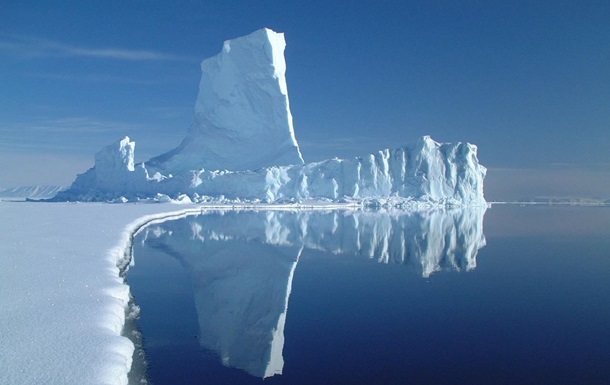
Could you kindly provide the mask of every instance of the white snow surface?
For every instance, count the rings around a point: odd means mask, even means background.
[[[285,46],[284,35],[267,29],[261,29],[247,36],[225,42],[222,52],[202,62],[202,74],[194,121],[184,140],[176,149],[138,165],[133,164],[135,143],[127,137],[105,148],[95,156],[95,166],[79,176],[68,190],[57,195],[55,201],[130,201],[155,198],[162,194],[162,200],[186,195],[191,202],[206,202],[212,199],[271,203],[296,202],[312,199],[337,201],[350,200],[360,201],[386,199],[437,205],[481,206],[486,204],[483,193],[483,181],[487,170],[477,160],[477,146],[467,143],[439,143],[426,136],[413,143],[394,150],[386,149],[361,157],[350,159],[336,159],[304,164],[294,133],[285,77],[286,65],[283,54]]]
[[[130,340],[121,336],[130,289],[119,276],[118,262],[123,259],[131,231],[152,216],[178,209],[189,209],[189,206],[176,206],[164,204],[132,205],[13,202],[0,202],[0,226],[3,236],[0,245],[0,306],[0,384],[20,385],[41,384],[126,384],[134,347]]]

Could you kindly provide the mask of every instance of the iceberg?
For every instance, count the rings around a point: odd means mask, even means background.
[[[128,136],[96,153],[94,167],[77,177],[69,189],[56,195],[54,201],[132,201],[142,199],[154,199],[159,196],[184,199],[185,194],[191,202],[205,202],[216,199],[224,200],[273,203],[317,200],[370,202],[388,204],[416,203],[426,205],[485,206],[483,185],[486,169],[478,162],[476,145],[468,143],[439,143],[426,136],[411,144],[397,149],[386,149],[361,157],[304,163],[295,135],[290,109],[285,75],[286,67],[284,56],[285,42],[283,34],[266,29],[261,29],[247,36],[227,41],[219,54],[202,62],[202,74],[193,123],[178,148],[134,166],[135,143]]]
[[[251,170],[269,166],[303,164],[303,160],[295,137],[285,75],[286,67],[284,58],[285,42],[283,34],[264,28],[246,36],[224,42],[222,51],[217,55],[203,61],[201,65],[202,73],[195,109],[195,117],[186,137],[176,149],[148,161],[147,167],[173,173],[203,168],[208,169]]]

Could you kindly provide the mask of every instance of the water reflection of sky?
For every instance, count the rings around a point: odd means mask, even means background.
[[[559,248],[542,237],[516,237],[520,230],[502,231],[502,215],[508,223],[519,214],[504,208],[492,208],[491,220],[497,242],[484,248],[485,265],[477,268],[477,255],[486,242],[483,233],[484,210],[462,210],[422,213],[283,212],[216,212],[152,225],[139,235],[134,268],[127,275],[137,302],[143,308],[141,323],[155,383],[163,383],[162,376],[185,383],[190,381],[176,375],[190,373],[194,384],[201,375],[213,383],[250,383],[256,376],[272,383],[350,383],[457,382],[448,379],[522,380],[539,365],[542,373],[559,373],[560,364],[573,356],[575,337],[590,343],[575,350],[587,356],[586,351],[610,352],[592,341],[590,332],[608,338],[608,331],[578,320],[582,316],[603,324],[609,320],[607,298],[599,295],[600,281],[582,276],[591,266],[580,266],[574,258],[554,260],[567,252],[578,253],[578,247],[569,242]],[[471,274],[434,274],[440,271],[475,271]],[[160,374],[168,362],[172,363],[168,372]],[[598,313],[588,303],[607,311]],[[536,223],[538,212],[529,215]]]

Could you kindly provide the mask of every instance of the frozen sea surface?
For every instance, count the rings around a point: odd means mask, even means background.
[[[126,384],[134,344],[121,335],[128,296],[128,288],[119,277],[118,261],[122,258],[132,229],[147,216],[189,208],[168,204],[146,205],[131,205],[11,202],[0,202],[0,375],[0,384],[12,385],[27,384]]]
[[[338,383],[431,384],[479,383],[510,384],[606,383],[610,375],[610,328],[610,208],[502,206],[487,210],[461,210],[413,214],[391,213],[216,212],[151,225],[136,238],[135,263],[127,277],[142,312],[140,322],[150,366],[149,373],[153,384],[249,384],[253,383],[286,384]]]
[[[610,213],[609,208],[527,207],[494,207],[485,214],[485,247],[467,249],[461,239],[482,240],[478,231],[459,231],[460,222],[438,220],[422,222],[437,234],[448,229],[445,245],[458,245],[439,249],[451,251],[446,258],[435,259],[434,242],[414,243],[428,247],[411,249],[410,255],[426,255],[427,265],[403,263],[418,260],[391,251],[400,238],[383,238],[383,227],[398,222],[369,222],[376,237],[337,238],[337,233],[346,223],[339,217],[321,227],[305,227],[309,236],[302,250],[297,250],[289,235],[302,233],[303,227],[287,227],[269,214],[269,232],[249,240],[259,247],[271,269],[258,269],[252,264],[250,284],[257,281],[257,274],[289,275],[274,286],[271,278],[265,287],[277,295],[267,302],[267,317],[257,330],[259,342],[265,328],[272,324],[269,353],[264,375],[269,383],[329,383],[350,380],[368,383],[386,382],[457,383],[477,379],[498,383],[605,383],[610,374],[606,360],[610,355],[609,331]],[[123,384],[127,379],[133,346],[121,333],[128,290],[115,267],[129,241],[130,231],[151,216],[185,209],[189,206],[83,204],[0,202],[0,262],[0,384]],[[152,312],[174,316],[174,327],[164,329],[168,338],[176,343],[172,334],[191,333],[183,352],[157,343],[158,351],[167,353],[156,365],[151,352],[151,372],[174,368],[164,374],[169,381],[222,383],[227,377],[241,383],[262,381],[245,370],[221,365],[241,361],[235,354],[221,356],[201,347],[201,326],[192,278],[176,258],[157,252],[167,262],[159,272],[174,274],[177,291],[185,290],[174,306],[154,311],[142,299],[143,315]],[[226,246],[228,231],[209,231],[190,227],[190,236],[209,237]],[[364,254],[338,252],[359,241]],[[189,314],[181,305],[190,306],[192,318],[176,319],[175,314]],[[218,342],[232,335],[218,327]],[[140,258],[129,274],[135,274],[147,258]],[[409,231],[427,241],[431,232]],[[158,337],[148,334],[144,340],[160,342]],[[192,262],[204,272],[211,266]],[[239,301],[227,297],[227,301],[238,308]],[[163,290],[163,296],[173,296],[173,290]],[[200,281],[197,286],[204,290],[207,281]],[[405,228],[416,229],[413,221]],[[247,230],[250,223],[240,223]]]

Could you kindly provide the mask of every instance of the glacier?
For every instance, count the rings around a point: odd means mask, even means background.
[[[397,149],[385,149],[369,155],[347,159],[331,159],[319,162],[304,163],[295,135],[286,84],[285,42],[284,35],[265,28],[243,37],[226,41],[220,54],[201,62],[202,73],[193,123],[179,146],[146,162],[134,164],[135,142],[126,137],[104,148],[96,154],[94,167],[79,175],[68,190],[58,193],[53,201],[112,201],[165,200],[176,199],[183,202],[236,201],[279,203],[317,200],[407,204],[473,206],[486,205],[482,185],[487,170],[478,162],[476,145],[468,143],[438,143],[427,136]]]

